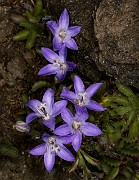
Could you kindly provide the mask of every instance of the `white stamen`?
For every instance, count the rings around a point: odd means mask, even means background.
[[[82,122],[74,121],[73,120],[72,126],[74,130],[80,129],[81,123]]]
[[[46,110],[46,103],[41,103],[39,107],[38,105],[37,112],[42,116],[43,120],[47,120],[51,118],[50,117]]]
[[[57,60],[54,60],[53,63],[53,65],[59,66],[60,68],[61,71],[62,69],[63,75],[66,68],[67,68],[67,64],[63,63],[61,63]]]
[[[52,147],[52,152],[55,151],[53,152],[58,153],[60,150],[60,146],[56,144],[55,143]]]
[[[59,37],[63,39],[62,40],[66,37],[66,31],[63,29],[62,28],[59,32]]]

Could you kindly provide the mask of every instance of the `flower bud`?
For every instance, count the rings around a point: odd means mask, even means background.
[[[30,127],[23,121],[17,121],[15,125],[13,125],[13,128],[17,130],[18,131],[22,132],[26,132],[29,133],[30,129]]]

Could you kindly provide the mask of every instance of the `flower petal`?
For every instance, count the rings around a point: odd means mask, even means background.
[[[66,108],[63,110],[62,110],[61,114],[62,118],[66,123],[70,125],[72,122],[73,117],[74,117],[70,110]]]
[[[42,155],[46,152],[46,143],[39,145],[34,148],[28,152],[33,155],[39,155],[37,156]]]
[[[79,130],[75,135],[75,136],[72,142],[72,145],[75,151],[77,152],[80,148],[82,140],[82,134]]]
[[[60,62],[62,63],[66,62],[67,53],[67,49],[64,43],[59,51]]]
[[[52,116],[52,109],[54,102],[54,91],[50,88],[44,93],[42,101],[44,103],[46,103],[46,110],[50,116],[51,114]]]
[[[64,124],[58,127],[54,130],[54,134],[61,136],[65,136],[71,133],[71,130],[69,126],[67,125],[69,124]]]
[[[55,128],[55,118],[51,118],[48,120],[43,120],[42,123],[52,130],[56,129]]]
[[[49,28],[51,31],[54,36],[58,28],[58,24],[54,21],[50,20],[52,21],[49,21],[46,23]]]
[[[63,87],[63,90],[61,94],[60,95],[61,98],[64,98],[72,102],[73,104],[74,102],[74,98],[75,100],[76,96],[74,92],[70,91],[65,87]]]
[[[57,154],[59,157],[67,161],[74,161],[75,159],[71,152],[63,145],[64,146],[60,146],[60,150]]]
[[[39,107],[37,106],[40,106],[41,102],[38,100],[35,99],[31,100],[24,104],[29,107],[35,112],[37,112],[37,110],[35,110]]]
[[[45,133],[40,137],[44,140],[42,141],[45,141],[47,144],[47,139],[51,136],[49,134]]]
[[[59,25],[60,27],[65,29],[66,28],[69,26],[69,17],[67,9],[65,8],[61,15],[60,16],[59,21]]]
[[[100,128],[99,128],[95,125],[91,123],[87,122],[86,122],[81,126],[81,130],[84,135],[89,136],[97,136],[101,134],[102,132]]]
[[[62,46],[63,43],[61,38],[59,36],[55,36],[53,39],[53,47],[54,51],[60,50]]]
[[[86,108],[82,107],[82,108],[75,106],[76,110],[76,116],[79,121],[84,122],[88,119],[88,112]]]
[[[86,91],[89,95],[91,97],[97,92],[100,87],[101,87],[102,83],[98,83],[94,84],[87,88]]]
[[[62,111],[62,110],[66,108],[67,102],[66,100],[62,100],[60,101],[56,101],[58,102],[54,103],[53,108],[53,115],[55,116],[59,115]]]
[[[76,66],[77,65],[72,62],[67,61],[68,68],[67,71],[72,71]]]
[[[57,143],[60,144],[70,144],[68,143],[72,142],[73,138],[73,135],[69,135],[65,136],[61,137],[63,136],[57,136],[56,139]]]
[[[98,111],[105,111],[107,108],[102,107],[100,104],[93,100],[91,100],[86,103],[86,107],[91,110]]]
[[[59,80],[57,81],[63,81],[66,75],[66,72],[62,73],[64,72],[62,70],[60,70],[58,71],[57,72],[55,77]]]
[[[80,31],[81,30],[81,26],[72,26],[68,28],[68,31],[71,37],[73,37],[77,35]]]
[[[68,37],[66,38],[65,38],[64,42],[67,48],[68,47],[70,49],[74,50],[78,50],[78,47],[74,39],[69,37]]]
[[[74,76],[74,86],[75,92],[76,94],[83,93],[84,93],[85,89],[84,91],[84,84],[81,79],[77,76]]]
[[[59,58],[59,56],[53,51],[51,49],[42,47],[41,50],[41,51],[43,55],[49,62],[53,63],[54,60],[58,60]]]
[[[40,117],[42,116],[38,113],[30,113],[26,118],[26,124],[28,124],[35,119],[39,117]]]
[[[38,75],[45,76],[53,74],[56,74],[59,69],[59,67],[52,64],[49,64],[45,66],[38,72]]]
[[[51,152],[49,149],[44,155],[44,163],[47,170],[49,172],[52,170],[55,163],[55,153],[51,153]]]

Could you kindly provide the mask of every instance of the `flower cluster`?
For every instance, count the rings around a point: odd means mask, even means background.
[[[47,170],[49,172],[51,171],[54,165],[55,161],[55,156],[58,156],[63,159],[67,161],[74,161],[75,158],[72,154],[63,144],[67,144],[71,143],[76,153],[80,148],[82,140],[82,136],[99,136],[102,132],[97,126],[91,123],[87,122],[88,117],[88,113],[87,109],[98,111],[103,111],[107,109],[103,107],[98,103],[90,98],[95,94],[102,84],[103,83],[97,83],[92,85],[85,90],[84,84],[78,76],[74,76],[74,86],[75,92],[69,91],[65,86],[63,89],[60,98],[65,99],[55,102],[54,101],[54,91],[50,88],[43,94],[42,103],[38,100],[34,99],[27,102],[26,105],[31,108],[34,112],[30,113],[26,118],[26,123],[27,125],[35,119],[40,118],[43,124],[49,128],[50,128],[53,133],[51,136],[47,134],[43,134],[41,138],[43,139],[44,143],[30,150],[30,154],[35,155],[44,155],[44,163]],[[76,43],[72,37],[76,35],[80,32],[81,28],[80,26],[75,26],[69,27],[69,16],[67,10],[65,9],[60,16],[58,24],[52,20],[46,23],[52,32],[54,36],[53,43],[53,47],[54,51],[50,49],[43,47],[41,48],[43,56],[51,63],[45,66],[40,70],[38,74],[43,76],[53,74],[55,74],[57,79],[60,81],[64,79],[67,71],[72,71],[76,66],[73,62],[66,61],[67,53],[67,48],[77,50],[78,48]],[[56,122],[56,116],[60,115],[65,123],[65,124],[55,128]],[[74,106],[76,110],[75,115],[66,107],[68,102],[69,100]],[[59,50],[58,54],[53,52]]]

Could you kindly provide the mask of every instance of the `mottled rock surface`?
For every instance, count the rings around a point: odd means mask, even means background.
[[[101,71],[105,71],[109,75],[119,80],[125,84],[134,86],[139,88],[139,24],[139,0],[105,0],[101,1],[89,0],[69,0],[71,1],[63,0],[47,0],[45,4],[50,11],[53,19],[57,20],[62,11],[66,7],[70,13],[70,19],[71,17],[70,25],[81,25],[82,29],[81,33],[76,37],[77,42],[79,46],[79,52],[71,51],[70,57],[77,65],[77,69],[84,75],[88,78],[93,80],[100,80],[100,78],[103,78],[97,68],[98,66]]]
[[[139,0],[103,0],[96,12],[95,29],[96,36],[98,40],[100,51],[99,57],[97,61],[96,60],[97,64],[101,70],[106,70],[107,74],[113,76],[117,79],[128,85],[132,85],[139,88]]]

